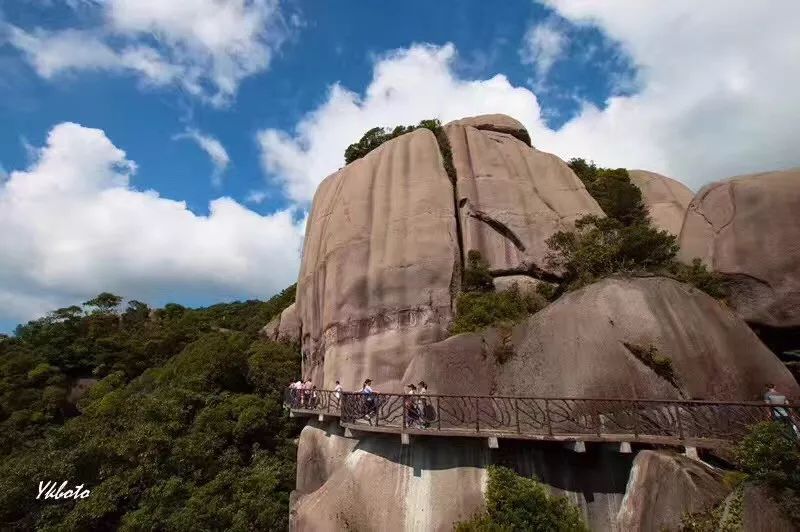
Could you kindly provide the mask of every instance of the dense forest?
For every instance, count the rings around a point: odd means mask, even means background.
[[[294,300],[294,285],[266,302],[248,301],[191,309],[173,303],[157,310],[135,300],[123,305],[122,298],[106,292],[82,305],[55,310],[43,318],[18,326],[14,336],[0,336],[0,529],[85,530],[196,530],[200,529],[279,530],[288,528],[288,497],[295,483],[295,443],[301,426],[283,412],[281,392],[286,383],[299,375],[300,361],[297,348],[260,339],[257,331]],[[53,500],[37,499],[40,483],[68,481],[65,490],[83,484],[90,497]],[[79,398],[78,390],[87,383],[96,383]]]

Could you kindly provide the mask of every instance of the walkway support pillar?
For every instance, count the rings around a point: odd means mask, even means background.
[[[499,445],[498,438],[493,436],[488,438],[488,447],[491,449],[499,449]]]

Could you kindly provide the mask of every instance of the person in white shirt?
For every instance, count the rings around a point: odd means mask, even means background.
[[[340,381],[336,380],[335,383],[334,391],[334,395],[336,402],[337,407],[339,405],[343,388],[340,383]]]

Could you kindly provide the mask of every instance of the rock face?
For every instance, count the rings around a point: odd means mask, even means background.
[[[486,115],[448,123],[445,128],[452,150],[457,177],[456,189],[463,250],[479,250],[494,272],[519,273],[551,273],[545,260],[548,249],[545,242],[554,232],[570,229],[577,218],[587,214],[603,215],[602,211],[570,168],[556,156],[532,148],[511,133],[522,127],[519,123],[502,115]]]
[[[581,509],[593,530],[611,530],[624,493],[631,457],[597,448],[596,453],[576,454],[555,445],[530,446],[504,441],[502,448],[491,453],[482,439],[447,439],[446,445],[440,438],[415,438],[412,446],[401,446],[398,436],[376,435],[363,436],[348,454],[320,459],[334,467],[319,489],[298,496],[294,509],[294,529],[298,531],[368,530],[385,531],[451,531],[455,523],[468,519],[483,508],[487,477],[486,466],[493,463],[511,465],[522,474],[537,477],[550,486],[554,494],[564,494]],[[321,456],[330,448],[342,449],[350,447],[349,443],[326,443],[318,448]],[[298,493],[302,492],[299,479],[310,477],[304,470],[306,462],[298,460]],[[332,430],[323,436],[332,440],[347,440]],[[301,446],[306,443],[304,430]]]
[[[609,278],[564,296],[506,333],[493,329],[455,336],[431,346],[410,365],[405,380],[411,383],[423,378],[430,384],[432,393],[513,395],[548,397],[618,397],[739,400],[758,400],[765,382],[773,382],[790,397],[800,398],[800,388],[789,372],[739,317],[716,300],[697,290],[670,279],[656,277],[627,279]],[[636,357],[637,346],[643,348],[653,347],[670,359],[675,378],[672,383]],[[504,344],[514,352],[504,364],[496,363],[497,348]]]
[[[742,496],[743,500],[742,509],[742,529],[748,532],[796,532],[797,528],[783,515],[783,511],[770,497],[765,488],[753,485],[746,485]]]
[[[298,343],[300,339],[300,323],[297,314],[296,304],[294,303],[282,311],[276,335],[277,335],[277,341]]]
[[[290,343],[299,343],[300,339],[300,322],[297,313],[296,303],[294,303],[282,311],[282,313],[274,318],[265,326],[258,333],[269,340]]]
[[[682,516],[687,513],[703,512],[721,502],[729,492],[722,482],[721,475],[698,461],[670,453],[653,451],[641,451],[636,455],[630,475],[626,492],[617,517],[617,524],[622,531],[643,531],[679,530]]]
[[[550,283],[525,275],[512,275],[508,276],[502,276],[493,278],[493,283],[496,291],[505,291],[516,285],[521,294],[536,294],[538,288],[541,284],[545,284],[549,285]]]
[[[298,445],[296,490],[302,494],[310,493],[321,487],[342,463],[347,455],[359,444],[357,439],[344,437],[341,427],[336,419],[323,423],[312,419],[302,430]]]
[[[677,236],[680,234],[686,212],[694,194],[690,189],[678,181],[656,173],[643,170],[628,170],[631,181],[641,190],[643,199],[649,210],[650,217],[654,226]]]
[[[726,276],[731,282],[731,303],[746,321],[756,324],[777,327],[800,327],[800,224],[797,217],[800,212],[800,169],[737,177],[708,185],[699,191],[690,204],[680,237],[681,257],[686,262],[697,256],[714,270]]]
[[[319,386],[331,388],[338,378],[346,389],[356,389],[364,378],[370,377],[385,390],[389,387],[402,388],[399,379],[405,370],[407,347],[443,340],[452,317],[452,289],[458,282],[460,253],[454,209],[453,187],[445,171],[437,141],[429,130],[418,130],[388,142],[324,180],[316,192],[308,222],[297,291],[297,308],[302,330],[303,371]]]

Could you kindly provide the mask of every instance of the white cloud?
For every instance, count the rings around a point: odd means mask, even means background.
[[[187,128],[186,132],[175,136],[176,139],[186,138],[195,142],[209,157],[214,167],[214,171],[212,177],[213,183],[217,186],[221,185],[222,177],[230,161],[229,155],[220,141],[212,136],[200,133],[197,129]]]
[[[148,84],[157,85],[177,84],[191,94],[217,106],[230,102],[243,79],[268,68],[274,54],[297,24],[284,22],[278,0],[109,0],[95,4],[95,8],[102,10],[104,22],[102,26],[88,30],[67,30],[49,31],[41,28],[31,31],[8,25],[11,44],[24,52],[41,77],[51,78],[63,72],[91,69],[134,73]],[[145,43],[156,43],[155,47]]]
[[[154,191],[138,191],[129,184],[137,166],[99,130],[63,122],[53,127],[29,169],[13,172],[0,187],[0,248],[7,251],[0,255],[3,284],[0,288],[0,320],[25,320],[53,307],[83,300],[103,290],[150,301],[252,297],[266,297],[296,280],[304,222],[295,220],[291,209],[262,216],[225,197],[211,201],[208,216],[199,216],[188,210],[185,203],[162,198]]]
[[[467,81],[456,78],[451,69],[455,51],[452,45],[440,47],[417,45],[407,50],[393,52],[377,60],[372,81],[362,97],[337,84],[331,87],[327,101],[304,117],[297,125],[293,135],[274,129],[263,130],[258,134],[263,166],[295,201],[310,201],[320,181],[343,164],[343,154],[347,145],[358,140],[365,131],[377,125],[390,126],[415,123],[423,119],[436,117],[446,121],[464,116],[494,112],[504,112],[538,121],[539,109],[535,96],[525,88],[513,87],[503,74],[483,81]]]
[[[494,112],[508,113],[526,124],[536,147],[565,157],[582,156],[607,166],[650,169],[674,177],[695,188],[710,181],[738,174],[800,165],[796,142],[800,108],[795,92],[800,83],[800,35],[794,22],[800,19],[800,3],[793,0],[779,0],[768,10],[750,1],[665,2],[634,0],[611,2],[587,2],[583,0],[551,0],[559,15],[577,24],[596,24],[610,38],[619,42],[638,68],[636,94],[611,97],[603,110],[585,102],[579,114],[555,132],[544,124],[535,94],[526,88],[512,86],[502,74],[486,80],[463,79],[454,72],[454,46],[415,45],[376,59],[372,81],[361,95],[334,84],[325,102],[305,115],[290,132],[266,128],[258,134],[264,170],[296,201],[309,201],[319,181],[342,165],[344,148],[372,127],[413,123],[423,118],[437,117],[445,121],[465,116]]]
[[[561,57],[568,42],[567,35],[556,25],[555,20],[551,19],[532,26],[526,31],[519,53],[523,63],[534,65],[538,79],[543,79],[548,73],[553,64]]]
[[[245,198],[245,202],[249,203],[260,204],[264,202],[270,195],[267,191],[263,190],[250,190]]]

